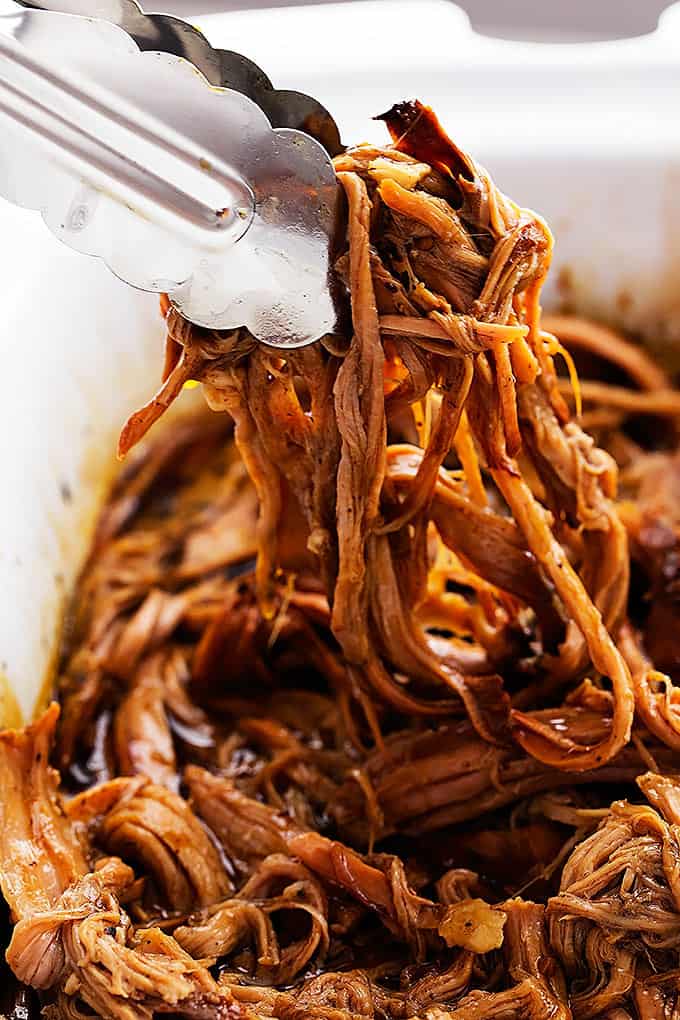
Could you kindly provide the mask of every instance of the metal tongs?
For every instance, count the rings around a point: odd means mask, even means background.
[[[199,31],[174,17],[144,14],[134,0],[56,0],[47,4],[0,0],[0,194],[16,204],[40,211],[50,230],[69,247],[101,258],[118,277],[141,290],[167,292],[173,305],[190,321],[214,330],[247,327],[258,340],[276,347],[304,346],[338,328],[331,276],[332,249],[341,202],[330,156],[342,149],[336,125],[320,103],[302,94],[276,91],[259,67],[241,55],[213,49]]]

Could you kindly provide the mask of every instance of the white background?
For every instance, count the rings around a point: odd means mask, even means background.
[[[583,41],[591,39],[615,38],[642,34],[654,30],[660,12],[669,4],[670,0],[458,0],[458,4],[467,11],[474,27],[479,31],[508,38],[560,41]],[[290,6],[292,0],[158,0],[152,5],[148,1],[141,6],[187,17],[225,11]],[[322,4],[325,0],[297,0],[296,6]]]

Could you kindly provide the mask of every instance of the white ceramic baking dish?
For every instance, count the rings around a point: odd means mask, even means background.
[[[548,296],[623,325],[668,351],[680,342],[680,124],[678,120],[680,72],[680,4],[667,11],[654,35],[608,43],[554,45],[497,41],[473,35],[465,14],[445,0],[379,0],[212,16],[199,22],[214,44],[247,53],[263,66],[278,87],[293,87],[316,95],[334,112],[346,141],[383,140],[383,126],[370,119],[399,99],[417,96],[433,105],[456,140],[483,161],[507,193],[545,214],[557,236],[556,264]],[[0,433],[0,673],[3,678],[0,718],[9,722],[32,714],[54,655],[63,605],[88,545],[94,516],[111,478],[116,433],[127,412],[148,394],[158,376],[162,335],[155,297],[130,291],[103,268],[58,246],[35,215],[0,206],[0,277],[2,281]]]

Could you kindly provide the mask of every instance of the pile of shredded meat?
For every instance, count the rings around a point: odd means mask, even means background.
[[[188,324],[163,301],[168,330],[162,388],[122,430],[121,452],[129,452],[191,380],[202,383],[208,405],[161,429],[129,456],[100,519],[68,621],[55,703],[27,729],[0,733],[0,883],[9,911],[5,1013],[17,1017],[41,1007],[50,1020],[185,1018],[308,1020],[671,1020],[680,1016],[680,638],[680,392],[641,348],[603,327],[569,316],[541,317],[539,301],[553,242],[544,221],[502,196],[484,170],[447,138],[430,110],[416,103],[399,105],[383,117],[394,144],[352,148],[335,159],[346,201],[347,233],[334,267],[351,303],[352,332],[285,355],[255,343],[245,330],[213,334]]]

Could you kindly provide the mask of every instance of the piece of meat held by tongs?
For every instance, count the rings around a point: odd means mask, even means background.
[[[303,346],[337,330],[338,318],[331,273],[332,249],[342,206],[331,158],[341,148],[337,128],[324,107],[308,96],[275,90],[260,68],[238,54],[214,50],[199,32],[176,18],[144,14],[133,0],[61,0],[24,4],[0,0],[0,195],[21,206],[40,211],[49,229],[70,248],[101,258],[118,277],[139,289],[168,293],[171,303],[191,322],[217,331],[246,327],[258,341],[277,347]]]

